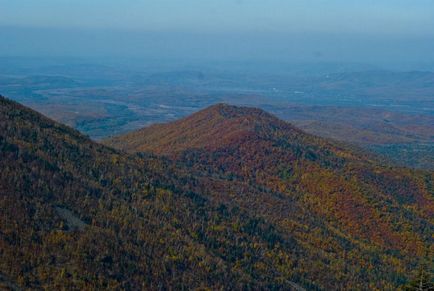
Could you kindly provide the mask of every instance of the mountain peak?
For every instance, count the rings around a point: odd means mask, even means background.
[[[301,132],[289,124],[262,110],[257,108],[243,107],[235,106],[222,103],[218,103],[177,121],[162,124],[158,124],[147,127],[140,130],[106,140],[107,144],[119,149],[132,152],[152,151],[161,154],[172,154],[181,152],[188,149],[200,148],[207,149],[214,149],[224,147],[238,142],[248,136],[257,135],[266,135],[278,127],[288,133]]]
[[[258,108],[239,106],[232,105],[224,103],[218,103],[214,105],[213,105],[202,110],[204,112],[209,112],[216,113],[224,117],[229,118],[239,117],[246,116],[254,116],[267,115],[271,117],[271,115],[263,110]],[[198,113],[201,112],[200,110]]]

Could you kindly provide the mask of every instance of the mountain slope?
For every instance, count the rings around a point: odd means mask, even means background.
[[[216,105],[179,121],[153,126],[106,141],[109,145],[131,152],[149,151],[169,157],[182,168],[188,168],[190,172],[199,177],[204,186],[212,189],[210,196],[214,199],[236,205],[252,214],[259,214],[284,233],[289,233],[304,245],[309,254],[331,261],[335,272],[340,272],[343,267],[339,262],[349,264],[345,268],[353,269],[343,277],[351,276],[354,285],[363,276],[369,280],[380,282],[388,272],[395,272],[395,280],[411,270],[417,260],[432,252],[433,215],[434,211],[433,172],[413,170],[383,166],[369,155],[356,152],[323,139],[306,134],[286,123],[258,109],[242,108],[225,105]],[[318,266],[306,266],[321,274],[324,270],[317,270]],[[369,288],[384,287],[389,285],[373,285]]]
[[[373,161],[365,161],[364,157],[302,132],[261,111],[220,105],[206,112],[201,126],[191,126],[199,140],[194,147],[173,137],[178,146],[173,154],[166,145],[168,158],[146,153],[129,155],[93,142],[79,133],[18,104],[0,97],[0,267],[0,286],[16,286],[33,289],[154,289],[288,289],[302,286],[308,289],[348,289],[355,290],[378,289],[393,289],[409,280],[413,271],[432,246],[432,173],[380,167]],[[217,142],[199,137],[214,127],[218,135],[212,136]]]
[[[288,280],[295,279],[305,285],[311,284],[308,278],[299,278],[278,272],[275,262],[281,252],[288,251],[289,240],[281,236],[270,223],[236,208],[214,203],[196,191],[194,177],[179,175],[164,160],[151,157],[128,156],[93,142],[72,129],[54,122],[16,103],[0,97],[0,206],[1,212],[0,235],[0,280],[4,286],[18,286],[26,288],[123,289],[208,288],[287,288],[295,283]],[[257,269],[253,267],[258,261],[265,265]]]

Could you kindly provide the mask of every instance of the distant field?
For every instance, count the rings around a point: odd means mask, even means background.
[[[434,72],[407,72],[369,71],[350,73],[343,72],[308,74],[297,74],[290,71],[277,74],[245,73],[239,72],[229,73],[222,70],[173,70],[163,71],[133,70],[110,66],[83,64],[61,65],[55,63],[48,66],[21,67],[8,63],[9,68],[0,75],[0,93],[23,103],[57,120],[72,126],[97,140],[110,136],[117,135],[155,123],[171,121],[188,115],[212,104],[223,102],[232,104],[260,107],[280,117],[313,134],[355,144],[374,151],[402,164],[414,167],[434,168],[433,154],[434,140]]]

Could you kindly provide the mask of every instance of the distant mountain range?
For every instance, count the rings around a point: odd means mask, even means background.
[[[433,254],[434,212],[434,172],[385,166],[375,157],[329,140],[308,134],[262,110],[218,104],[174,122],[156,125],[97,143],[76,131],[8,99],[0,97],[0,287],[31,289],[206,289],[359,290],[393,290],[408,283],[429,266]]]

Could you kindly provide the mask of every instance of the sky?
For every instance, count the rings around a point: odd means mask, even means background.
[[[0,56],[25,55],[91,56],[176,57],[219,58],[264,58],[292,60],[334,60],[372,62],[434,62],[434,0],[231,0],[38,0],[0,0]]]

